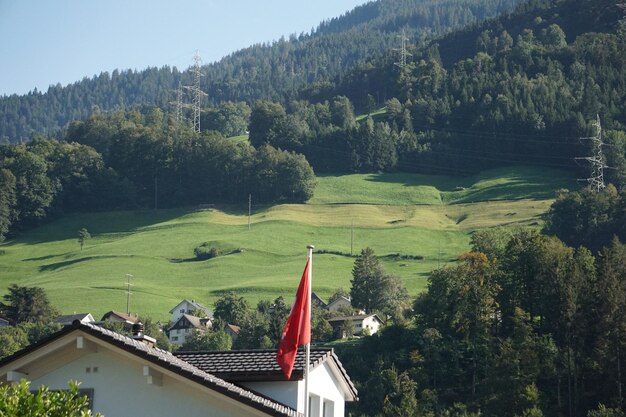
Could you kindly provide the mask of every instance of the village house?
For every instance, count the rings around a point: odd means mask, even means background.
[[[359,315],[334,317],[328,320],[329,323],[333,329],[334,338],[343,338],[350,335],[343,334],[344,330],[343,329],[344,322],[349,321],[353,324],[354,335],[363,335],[364,331],[367,334],[372,335],[378,332],[383,325],[382,320],[375,314],[361,314]]]
[[[178,346],[183,345],[190,336],[196,331],[204,333],[205,332],[212,327],[212,320],[209,318],[202,318],[183,313],[178,320],[168,329],[168,336],[171,343]]]
[[[139,320],[138,316],[132,316],[132,315],[112,310],[104,314],[100,322],[122,323],[125,329],[131,329],[132,325],[138,322]]]
[[[89,396],[92,410],[108,417],[143,416],[160,417],[182,416],[189,417],[224,417],[228,416],[243,417],[275,416],[280,417],[301,417],[304,409],[303,352],[299,352],[291,380],[286,380],[274,359],[275,351],[189,352],[172,353],[154,347],[154,340],[138,332],[132,337],[124,336],[91,323],[83,323],[77,320],[70,326],[0,361],[0,383],[12,383],[24,379],[30,380],[32,390],[44,385],[54,390],[67,388],[69,379],[80,381],[82,393]],[[311,355],[310,400],[312,417],[345,417],[344,402],[357,400],[357,392],[333,350],[313,350]]]
[[[240,331],[240,327],[232,324],[227,324],[224,329],[225,332],[229,335],[232,340],[233,344],[236,340]]]
[[[287,381],[276,361],[276,350],[234,350],[218,352],[174,352],[175,356],[209,373],[225,380],[267,396],[300,412],[304,395],[304,373],[305,355],[303,350],[298,352],[291,379]],[[310,384],[311,390],[309,401],[310,415],[317,417],[344,417],[345,401],[357,401],[357,391],[333,350],[328,348],[313,348],[311,352]]]
[[[342,296],[340,295],[326,305],[326,309],[331,312],[336,312],[341,310],[352,309],[351,299],[350,297]]]
[[[194,315],[198,317],[205,318],[213,318],[212,313],[210,309],[198,303],[193,300],[184,299],[168,312],[172,315],[171,323],[175,323],[184,315]]]

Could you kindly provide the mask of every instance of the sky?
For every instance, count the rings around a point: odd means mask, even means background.
[[[51,84],[66,85],[107,71],[169,66],[183,70],[192,65],[194,53],[198,51],[204,63],[214,62],[234,51],[258,43],[272,41],[291,34],[307,33],[322,21],[344,13],[367,0],[72,0],[0,0],[0,95],[24,94],[36,88],[44,93]]]

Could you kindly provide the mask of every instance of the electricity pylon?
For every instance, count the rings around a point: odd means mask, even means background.
[[[394,51],[398,51],[400,54],[400,60],[399,62],[395,62],[394,65],[399,66],[397,67],[404,68],[407,64],[407,57],[412,55],[408,52],[406,48],[406,44],[409,39],[405,36],[405,30],[403,29],[401,35],[397,35],[401,38],[401,47],[399,48],[394,48]]]
[[[203,75],[201,69],[201,65],[202,61],[197,50],[194,56],[194,64],[190,71],[193,75],[193,85],[184,87],[191,93],[192,99],[192,104],[185,107],[192,108],[193,114],[192,126],[194,132],[200,133],[200,123],[201,101],[202,96],[208,96],[200,88],[200,79]]]
[[[590,140],[592,143],[592,149],[593,155],[586,157],[577,157],[576,160],[583,160],[588,161],[591,165],[591,176],[584,179],[580,179],[578,180],[587,182],[594,191],[599,192],[603,190],[606,186],[604,180],[604,169],[608,168],[605,164],[602,148],[604,144],[602,141],[602,132],[600,118],[598,114],[595,123],[596,133],[593,137],[580,138],[584,140]]]

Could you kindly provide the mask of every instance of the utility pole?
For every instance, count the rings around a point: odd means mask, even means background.
[[[130,299],[131,293],[130,288],[132,284],[130,282],[133,277],[134,276],[129,273],[126,274],[127,280],[127,314],[130,315]]]
[[[354,229],[354,221],[352,218],[351,223],[351,238],[350,247],[351,247],[350,251],[350,255],[353,256],[353,247]]]
[[[399,48],[394,48],[394,51],[398,51],[400,54],[400,60],[399,62],[395,62],[394,65],[397,66],[402,69],[403,68],[407,65],[407,58],[408,56],[412,56],[412,54],[408,53],[406,48],[406,44],[409,39],[405,36],[405,30],[403,29],[401,35],[397,36],[401,38],[401,47]]]
[[[192,109],[193,113],[192,127],[194,132],[200,133],[200,123],[201,101],[202,96],[208,96],[200,88],[200,79],[203,75],[201,69],[201,65],[202,61],[197,50],[194,56],[194,64],[190,71],[193,75],[193,85],[184,87],[192,94],[192,103],[189,107]]]
[[[252,199],[251,198],[251,193],[249,194],[248,205],[248,231],[250,231],[251,223],[251,203]]]
[[[604,168],[609,168],[605,165],[602,148],[604,144],[602,141],[602,132],[600,118],[598,114],[596,120],[594,123],[596,130],[596,134],[591,137],[579,138],[582,140],[590,140],[592,144],[592,149],[593,155],[586,157],[576,157],[575,160],[583,160],[588,161],[591,165],[591,177],[583,179],[579,179],[579,181],[587,182],[595,192],[601,192],[606,186],[604,180]]]

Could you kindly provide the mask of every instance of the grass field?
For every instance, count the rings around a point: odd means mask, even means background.
[[[53,303],[65,313],[89,312],[98,317],[110,309],[126,311],[126,273],[132,274],[131,311],[162,320],[169,318],[168,311],[182,298],[192,298],[209,306],[222,294],[234,290],[253,302],[284,295],[289,302],[293,298],[306,258],[306,244],[315,244],[317,253],[314,258],[314,291],[325,298],[339,287],[349,289],[354,255],[368,245],[380,256],[386,269],[402,278],[411,294],[415,295],[424,289],[429,271],[454,261],[458,254],[468,249],[471,230],[502,225],[539,225],[550,204],[555,189],[575,186],[563,172],[526,168],[487,171],[474,177],[461,178],[395,174],[353,175],[320,177],[315,196],[308,204],[254,207],[249,230],[247,216],[242,207],[225,206],[202,210],[190,209],[82,214],[67,216],[0,245],[0,289],[12,284],[44,287]],[[192,250],[205,241],[221,249],[223,255],[207,261],[195,261]],[[77,240],[77,230],[86,227],[92,235],[81,252]],[[398,255],[409,255],[423,259],[404,259]]]

